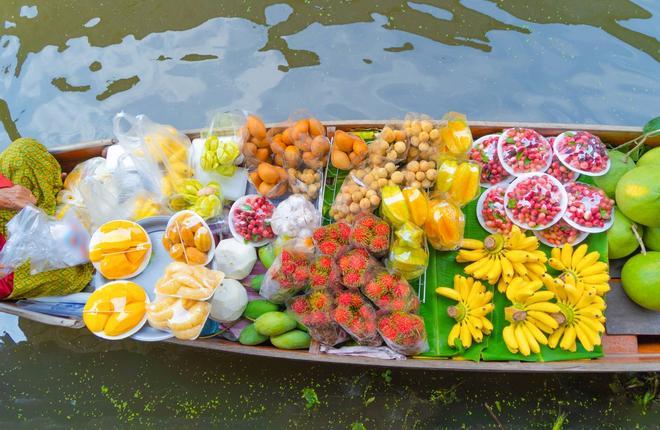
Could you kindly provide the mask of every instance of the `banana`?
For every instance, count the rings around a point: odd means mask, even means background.
[[[582,258],[582,260],[575,266],[575,270],[579,272],[580,272],[590,266],[597,262],[600,257],[600,255],[597,251],[593,251]]]
[[[502,334],[506,345],[509,350],[513,353],[517,353],[519,348],[518,347],[518,343],[514,334],[513,326],[509,325],[504,328]]]
[[[545,301],[546,302],[539,302],[527,305],[526,308],[531,311],[536,311],[550,313],[559,312],[560,308],[556,304]]]
[[[524,356],[529,356],[531,352],[530,347],[528,343],[525,335],[522,330],[522,324],[518,324],[514,326],[514,333],[520,352]]]
[[[505,282],[508,282],[513,278],[514,274],[514,270],[512,265],[510,261],[506,258],[501,258],[500,263],[501,263],[502,271],[501,275]]]
[[[575,267],[577,266],[579,262],[583,259],[587,252],[588,248],[589,247],[585,244],[581,244],[581,245],[577,247],[574,251],[572,255],[571,262],[570,266]]]
[[[461,244],[461,248],[468,250],[479,250],[483,249],[484,245],[482,241],[474,239],[466,238],[464,238]]]
[[[529,324],[526,323],[519,325],[520,329],[524,335],[531,350],[531,352],[536,353],[540,353],[540,346],[539,344],[527,326]]]
[[[561,260],[562,264],[566,267],[571,267],[572,257],[573,250],[571,245],[569,244],[564,244],[564,245],[561,249]]]
[[[587,267],[580,271],[581,275],[587,277],[585,276],[595,275],[602,272],[607,272],[609,268],[608,267],[607,263],[601,262],[599,261]]]
[[[532,317],[540,322],[553,329],[556,329],[558,326],[558,322],[551,316],[546,313],[539,311],[535,311],[533,310],[528,312],[529,316]]]
[[[570,350],[575,347],[576,332],[574,326],[568,326],[565,331],[564,335],[559,345],[562,349],[566,350]]]
[[[435,293],[458,302],[447,309],[448,315],[456,320],[450,331],[447,339],[450,347],[455,348],[457,338],[463,348],[470,348],[473,343],[481,343],[485,334],[490,334],[493,328],[492,323],[485,317],[495,309],[492,301],[493,295],[492,291],[487,291],[482,283],[471,278],[466,278],[457,274],[453,280],[453,288],[438,286]]]

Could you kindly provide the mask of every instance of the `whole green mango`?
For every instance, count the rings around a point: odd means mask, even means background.
[[[294,329],[297,324],[296,320],[292,318],[284,312],[272,311],[271,312],[267,312],[259,316],[255,321],[255,327],[257,332],[265,336],[277,336]]]
[[[311,338],[308,333],[300,330],[293,330],[277,336],[271,336],[270,339],[271,343],[276,347],[280,349],[285,349],[289,350],[298,349],[305,349],[309,348]]]
[[[239,338],[239,342],[244,345],[248,345],[252,346],[261,344],[268,340],[268,336],[261,335],[256,331],[255,324],[253,323],[245,327],[241,332]]]

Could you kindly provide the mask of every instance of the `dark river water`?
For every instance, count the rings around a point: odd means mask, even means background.
[[[322,119],[388,119],[413,111],[438,116],[449,110],[465,112],[471,119],[640,125],[660,113],[660,2],[653,0],[433,0],[409,2],[357,0],[257,1],[104,0],[1,0],[0,15],[0,149],[19,136],[37,137],[49,147],[112,136],[112,116],[121,110],[143,114],[183,129],[203,127],[214,110],[243,109],[259,113],[268,121],[280,121],[303,107]],[[83,330],[56,329],[0,314],[0,428],[158,427],[287,428],[550,428],[564,415],[564,428],[659,428],[660,412],[657,401],[643,408],[638,399],[653,382],[630,375],[514,375],[384,370],[345,366],[323,366],[237,356],[175,346],[101,342]],[[314,390],[320,403],[308,409],[302,391]]]

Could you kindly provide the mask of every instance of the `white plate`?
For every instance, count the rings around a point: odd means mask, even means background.
[[[516,172],[504,161],[503,152],[503,146],[506,141],[507,137],[507,132],[512,129],[505,129],[501,134],[497,144],[497,151],[499,159],[501,164],[508,173],[515,176],[519,176],[531,173],[542,173],[546,171],[552,164],[553,152],[553,148],[545,138],[533,129],[547,146],[549,150],[550,154],[549,158],[546,163],[545,167],[541,171],[525,172]]]
[[[608,156],[607,164],[605,169],[603,171],[594,173],[582,170],[568,164],[565,160],[566,157],[561,155],[557,150],[558,142],[566,138],[566,133],[571,133],[575,134],[578,131],[567,131],[562,133],[556,137],[553,143],[553,151],[556,155],[559,161],[567,168],[575,173],[593,177],[605,175],[610,169],[611,165],[611,161]]]
[[[552,176],[544,173],[527,173],[519,176],[510,184],[508,186],[505,192],[505,196],[504,201],[506,214],[512,222],[521,228],[527,230],[542,230],[550,227],[556,223],[562,218],[566,211],[568,202],[567,192],[561,182]],[[542,226],[538,226],[533,228],[515,219],[512,214],[510,209],[508,207],[508,194],[521,182],[531,177],[535,177],[538,176],[545,176],[558,187],[560,195],[560,210],[550,223]]]
[[[257,242],[253,242],[249,241],[241,235],[235,230],[233,218],[236,210],[240,205],[244,203],[247,198],[258,197],[262,197],[257,194],[250,194],[240,198],[232,204],[228,217],[229,218],[228,223],[230,231],[236,240],[242,243],[246,243],[255,247],[261,247],[273,241],[275,239],[265,239],[261,241]],[[268,201],[275,206],[272,201],[268,199]]]
[[[171,226],[176,218],[182,214],[189,214],[196,218],[197,220],[201,222],[203,227],[205,227],[211,236],[211,246],[207,254],[207,258],[204,265],[208,265],[213,260],[215,247],[216,245],[210,228],[203,218],[193,211],[189,210],[182,210],[172,215],[166,225],[166,231]],[[162,235],[160,243],[162,243]],[[167,256],[169,257],[169,252]],[[174,261],[171,257],[170,259]]]
[[[140,331],[147,321],[147,317],[146,312],[139,323],[130,330],[120,335],[116,336],[110,336],[106,335],[102,332],[91,332],[95,335],[101,338],[108,340],[119,340],[124,339],[130,337],[139,331]],[[107,283],[98,288],[97,290],[100,290],[109,286],[115,285],[121,283],[131,282],[136,284],[144,289],[141,285],[133,281],[121,280],[116,280]],[[151,301],[147,294],[146,301],[147,306]]]
[[[121,220],[124,221],[129,222],[142,229],[147,237],[147,242],[149,246],[149,251],[136,271],[129,275],[121,278],[111,279],[114,280],[126,280],[134,278],[138,276],[141,272],[145,270],[151,258],[153,251],[153,245],[149,236],[142,226],[138,223],[131,221],[125,220]],[[101,233],[101,228],[110,222],[114,222],[118,220],[113,220],[105,223],[96,230],[92,236],[89,243],[89,251],[91,252],[94,247],[100,242],[102,237],[106,233]],[[101,272],[99,262],[92,262],[94,268],[96,269],[97,273]]]

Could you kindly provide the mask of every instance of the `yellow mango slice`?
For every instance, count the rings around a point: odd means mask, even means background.
[[[124,253],[118,253],[116,254],[108,255],[101,261],[100,270],[104,277],[111,279],[117,279],[132,274],[137,268],[134,264],[129,261]]]
[[[114,230],[123,229],[134,227],[134,223],[130,221],[124,220],[113,220],[115,221],[110,221],[104,224],[99,228],[100,232],[104,233],[108,233]]]
[[[144,302],[134,302],[126,305],[125,309],[121,312],[112,314],[105,325],[105,334],[109,336],[118,336],[127,332],[134,328],[143,318],[146,310]]]
[[[100,241],[96,246],[104,252],[107,253],[114,252],[123,251],[127,249],[131,246],[131,239],[130,230],[126,229],[119,229],[117,230],[113,230],[109,232],[104,234]]]
[[[146,256],[147,252],[146,250],[131,250],[133,251],[128,251],[126,254],[127,258],[130,262],[139,266],[143,261]]]
[[[83,321],[89,330],[94,333],[103,332],[104,328],[112,313],[83,313]]]
[[[104,253],[102,249],[101,250],[98,246],[96,247],[95,247],[90,251],[89,256],[91,262],[99,262],[104,257]]]
[[[402,189],[402,192],[407,204],[411,221],[418,226],[422,227],[426,221],[428,214],[428,200],[425,193],[421,190],[413,187]]]

